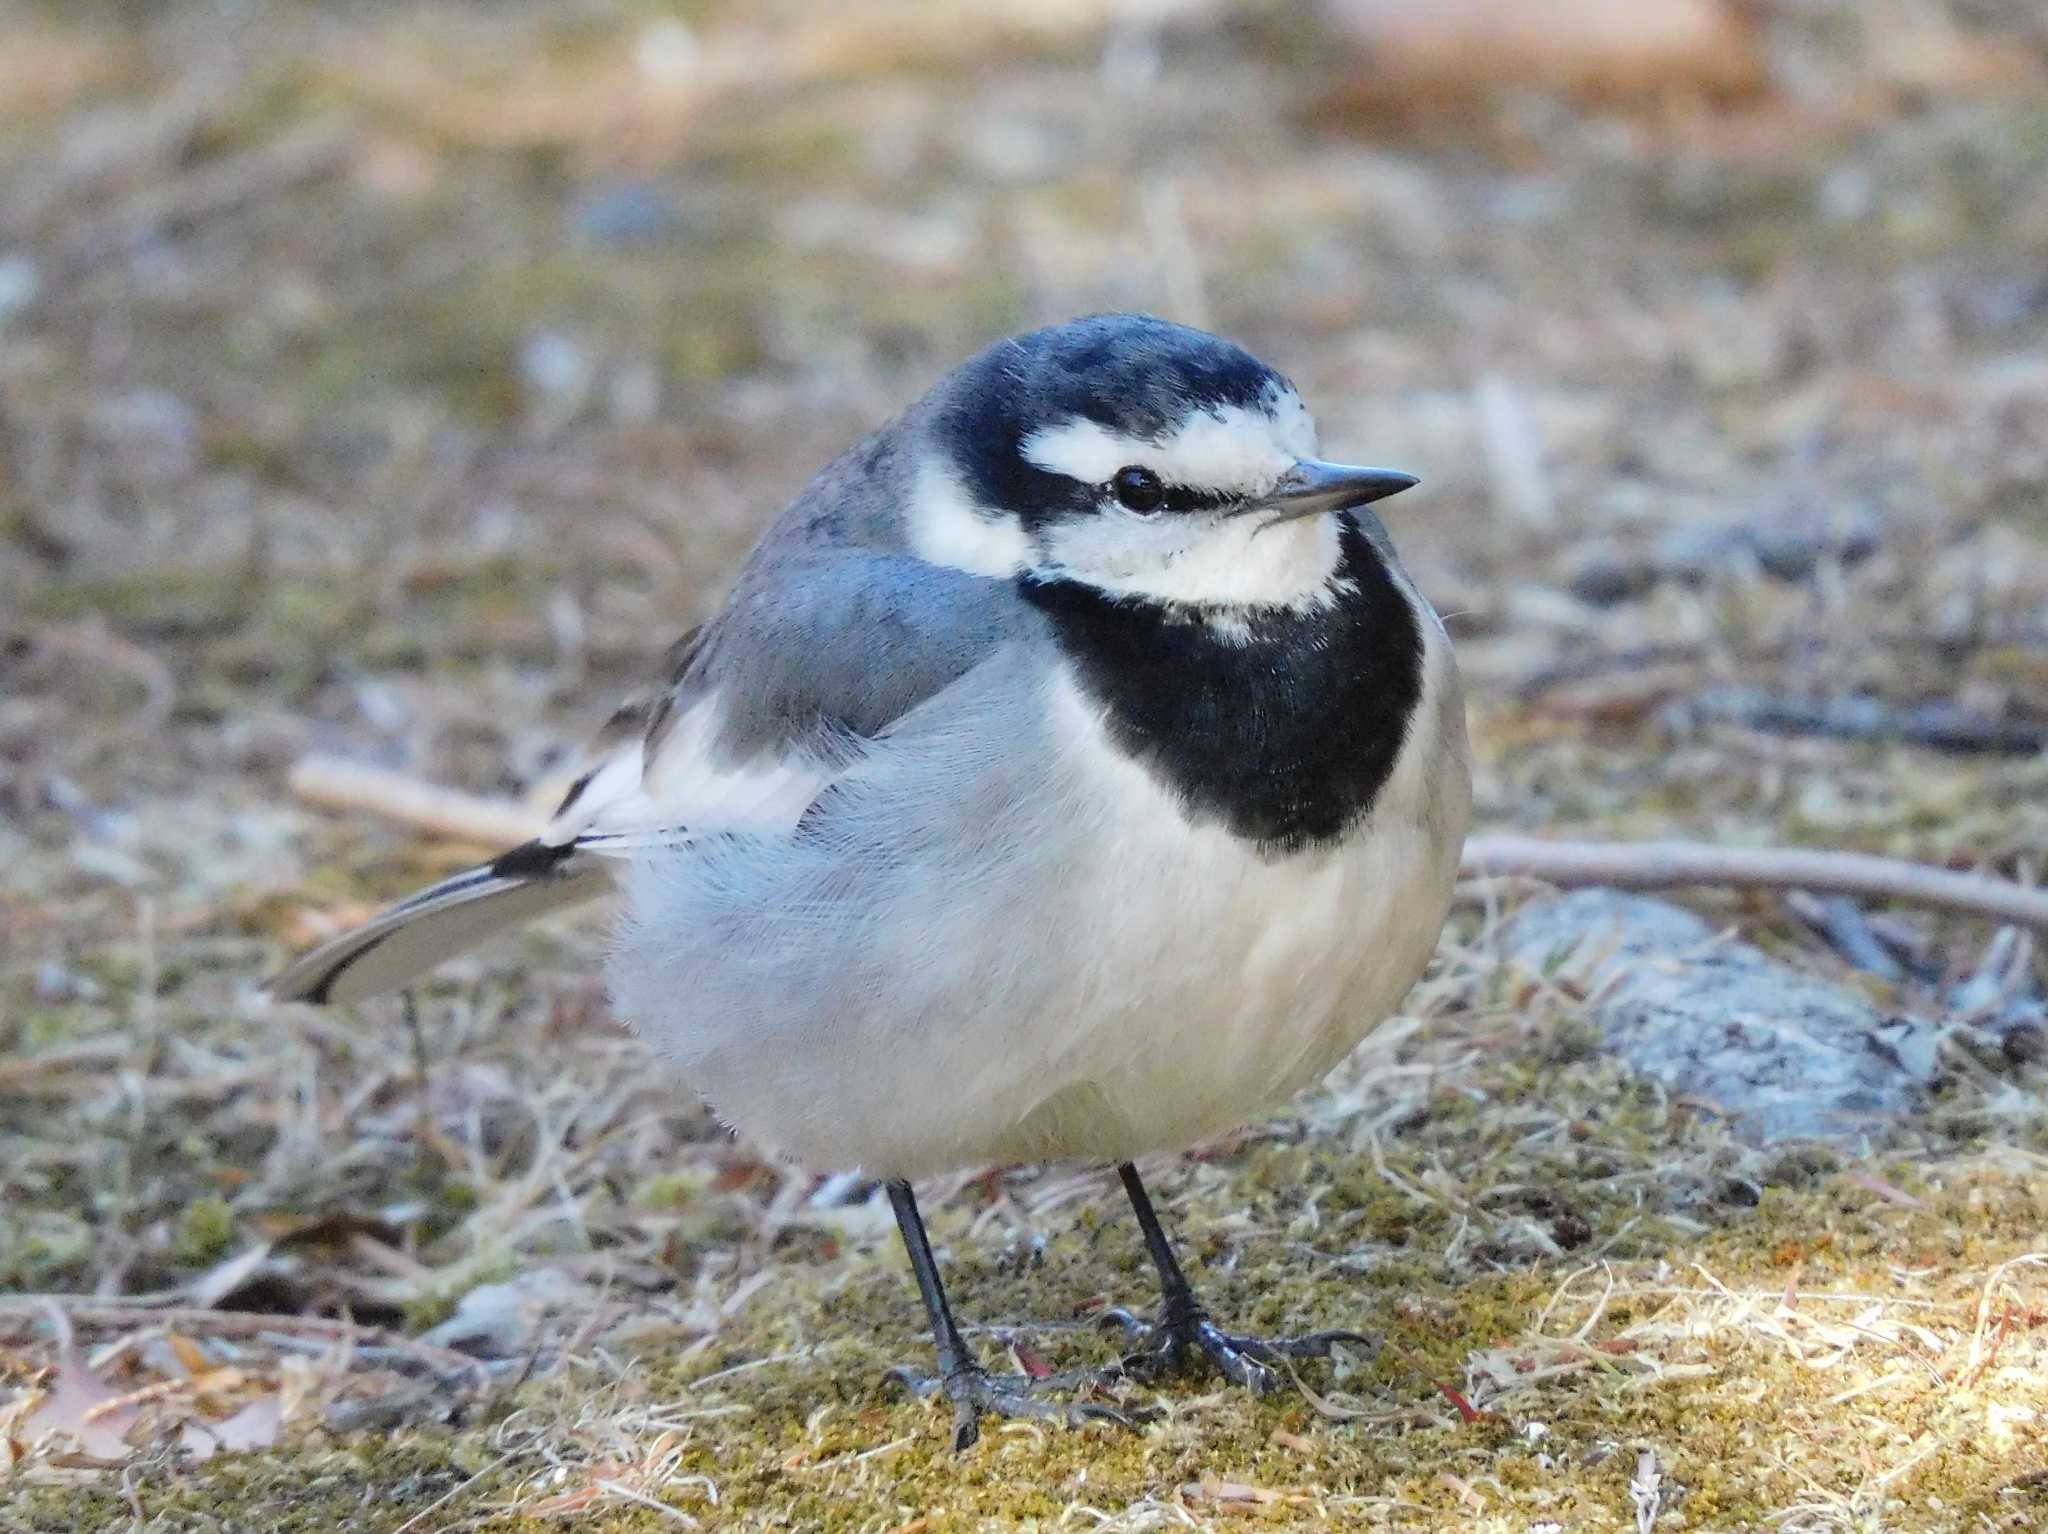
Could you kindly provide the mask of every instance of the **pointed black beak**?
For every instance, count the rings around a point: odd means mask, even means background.
[[[1346,465],[1314,460],[1302,460],[1286,473],[1260,506],[1278,513],[1281,520],[1358,507],[1390,497],[1419,483],[1415,476],[1397,470]]]

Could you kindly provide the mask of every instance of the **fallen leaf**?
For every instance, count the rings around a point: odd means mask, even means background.
[[[188,1377],[196,1377],[210,1372],[213,1367],[197,1344],[176,1332],[166,1334],[165,1341]]]
[[[258,1398],[223,1421],[209,1423],[187,1422],[181,1430],[180,1444],[195,1461],[205,1461],[218,1452],[242,1452],[270,1447],[275,1443],[283,1422],[282,1397],[272,1394]]]
[[[1012,1351],[1024,1373],[1033,1379],[1042,1380],[1050,1377],[1054,1372],[1049,1364],[1026,1342],[1020,1339],[1012,1343]]]
[[[1447,1383],[1439,1380],[1434,1382],[1439,1390],[1455,1407],[1464,1421],[1469,1423],[1479,1421],[1481,1414],[1464,1395]]]
[[[123,1436],[138,1416],[135,1405],[117,1405],[126,1394],[95,1374],[76,1338],[68,1318],[61,1309],[52,1306],[51,1317],[58,1340],[58,1363],[44,1398],[20,1425],[20,1434],[30,1445],[51,1437],[69,1438],[94,1459],[118,1463],[126,1461],[131,1451]]]
[[[1249,1484],[1225,1480],[1212,1476],[1204,1476],[1200,1482],[1191,1482],[1182,1486],[1181,1491],[1184,1499],[1220,1505],[1231,1504],[1258,1505],[1274,1503],[1282,1500],[1283,1494],[1274,1490]]]

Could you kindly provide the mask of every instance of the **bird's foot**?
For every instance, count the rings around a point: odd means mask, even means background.
[[[1071,1427],[1096,1420],[1135,1429],[1138,1423],[1131,1413],[1093,1401],[1068,1401],[1055,1398],[1059,1391],[1091,1391],[1103,1382],[1098,1370],[1080,1370],[1044,1375],[994,1375],[973,1363],[942,1374],[928,1375],[901,1366],[891,1370],[886,1378],[920,1399],[943,1391],[954,1407],[953,1447],[957,1452],[972,1446],[980,1437],[980,1419],[985,1413],[1007,1418],[1052,1420]]]
[[[1285,1358],[1328,1358],[1340,1347],[1354,1348],[1368,1358],[1378,1351],[1377,1340],[1356,1332],[1335,1330],[1292,1336],[1266,1338],[1228,1333],[1216,1326],[1199,1306],[1168,1307],[1157,1321],[1147,1321],[1122,1308],[1104,1313],[1104,1323],[1121,1328],[1128,1343],[1136,1346],[1122,1359],[1122,1373],[1143,1383],[1199,1367],[1204,1362],[1234,1383],[1259,1394],[1273,1393],[1283,1384],[1279,1366]]]

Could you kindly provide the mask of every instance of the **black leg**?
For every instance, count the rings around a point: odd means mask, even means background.
[[[1199,1316],[1201,1310],[1134,1164],[1127,1162],[1119,1165],[1117,1170],[1140,1226],[1147,1249],[1159,1277],[1163,1300],[1163,1313],[1167,1318]]]
[[[909,1183],[894,1179],[885,1185],[932,1327],[940,1372],[936,1378],[898,1368],[892,1376],[920,1396],[942,1389],[955,1408],[954,1448],[962,1451],[978,1441],[983,1411],[1014,1417],[1056,1418],[1072,1425],[1087,1420],[1110,1420],[1129,1427],[1130,1419],[1114,1409],[1094,1403],[1070,1404],[1048,1399],[1038,1391],[1091,1383],[1094,1376],[1056,1376],[1042,1381],[1025,1376],[991,1376],[975,1361],[951,1313],[927,1235]]]
[[[1277,1388],[1281,1379],[1272,1365],[1284,1357],[1328,1357],[1337,1344],[1350,1344],[1369,1351],[1377,1345],[1363,1334],[1334,1330],[1295,1337],[1261,1338],[1228,1334],[1214,1325],[1194,1294],[1133,1163],[1120,1164],[1117,1171],[1131,1203],[1162,1288],[1162,1306],[1157,1322],[1146,1322],[1121,1309],[1107,1316],[1141,1347],[1124,1362],[1127,1372],[1140,1376],[1154,1376],[1187,1368],[1202,1358],[1234,1382],[1263,1394]]]
[[[886,1185],[892,1208],[931,1323],[942,1376],[948,1379],[973,1367],[973,1360],[953,1318],[936,1266],[936,1261],[911,1188],[907,1181],[893,1180]]]

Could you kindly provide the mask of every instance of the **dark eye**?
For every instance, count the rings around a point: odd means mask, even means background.
[[[1110,482],[1110,487],[1118,502],[1125,508],[1138,513],[1147,514],[1157,511],[1164,505],[1166,493],[1163,483],[1154,472],[1141,466],[1132,465],[1120,469]]]

